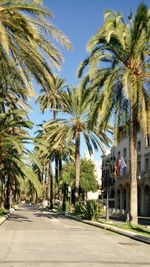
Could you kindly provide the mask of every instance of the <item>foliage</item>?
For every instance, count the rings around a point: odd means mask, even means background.
[[[99,127],[94,126],[93,128],[89,127],[89,109],[90,111],[89,104],[89,93],[80,86],[77,88],[73,87],[68,89],[62,95],[63,107],[62,111],[68,116],[64,119],[51,120],[44,124],[44,129],[48,140],[54,143],[57,148],[62,141],[68,145],[74,141],[75,147],[75,152],[74,154],[76,170],[75,175],[76,173],[75,188],[75,197],[77,201],[79,197],[80,175],[80,148],[81,136],[82,134],[86,143],[90,154],[95,150],[102,149],[100,150],[104,151],[104,145],[108,145],[110,141],[106,133],[108,127],[104,129]]]
[[[85,216],[86,208],[85,204],[83,203],[79,203],[78,201],[75,205],[73,214],[76,216],[84,217]]]
[[[2,216],[7,215],[8,211],[6,209],[0,208],[0,216]]]
[[[91,160],[83,159],[81,160],[81,164],[80,183],[80,189],[86,192],[90,191],[94,192],[96,191],[98,186],[97,184],[96,177],[94,173],[94,164]],[[75,166],[74,162],[65,163],[63,167],[62,172],[61,179],[62,177],[61,184],[67,184],[67,185],[72,187],[72,189],[75,185]]]
[[[87,47],[90,54],[88,58],[81,64],[79,71],[79,76],[81,76],[85,67],[88,65],[88,75],[86,75],[82,83],[91,96],[91,118],[90,123],[91,127],[100,122],[100,126],[105,127],[114,114],[114,133],[116,141],[119,141],[120,137],[120,130],[122,126],[129,137],[129,151],[130,159],[129,163],[130,177],[130,191],[130,222],[137,224],[137,159],[137,134],[139,130],[146,136],[150,133],[150,75],[149,71],[150,65],[150,48],[149,44],[150,40],[150,15],[149,10],[144,4],[140,4],[134,18],[131,13],[128,18],[130,23],[126,23],[123,15],[118,12],[113,12],[110,10],[106,10],[104,18],[104,24],[90,40]]]
[[[80,186],[82,189],[82,190],[87,192],[89,191],[96,192],[98,188],[98,184],[96,180],[95,171],[95,167],[94,163],[91,160],[83,159],[81,161],[81,165],[80,182]]]
[[[101,125],[106,124],[112,115],[113,113],[115,117],[114,131],[116,139],[119,138],[119,127],[126,124],[131,118],[131,114],[132,112],[134,127],[139,126],[141,130],[145,135],[150,132],[150,92],[149,88],[150,82],[149,70],[150,50],[149,44],[150,34],[150,17],[148,8],[142,4],[138,7],[135,17],[130,16],[128,25],[126,23],[121,13],[108,10],[105,13],[105,20],[103,25],[93,37],[89,40],[87,48],[90,52],[90,56],[80,65],[79,76],[81,76],[84,69],[88,64],[89,72],[85,79],[86,83],[84,83],[91,93],[92,106],[91,113],[91,124],[96,123],[97,119],[101,118]]]
[[[86,205],[86,209],[85,218],[89,220],[97,221],[99,218],[101,214],[102,216],[102,205],[100,204],[94,200],[90,200],[88,201],[87,201]]]
[[[66,201],[62,203],[62,211],[64,211],[69,212],[71,207],[70,206],[70,202],[68,201]]]
[[[97,221],[102,214],[103,212],[103,208],[101,204],[100,204],[95,200],[88,200],[86,204],[78,203],[76,203],[74,211],[74,215],[80,216],[84,218],[85,219],[95,221]]]
[[[55,46],[52,41],[52,39],[57,41],[64,46],[69,49],[71,48],[71,44],[61,31],[54,26],[50,20],[53,18],[52,12],[47,9],[38,1],[31,0],[31,1],[22,0],[10,1],[0,0],[0,21],[1,25],[0,38],[1,42],[0,43],[1,58],[5,59],[6,65],[13,64],[14,68],[19,74],[26,85],[26,89],[30,95],[33,94],[32,86],[31,81],[31,77],[37,80],[38,83],[44,88],[52,87],[53,82],[53,78],[52,67],[53,65],[60,70],[60,66],[63,61],[63,58],[60,52]],[[2,75],[5,76],[5,71]],[[49,64],[47,58],[48,58],[50,63]]]

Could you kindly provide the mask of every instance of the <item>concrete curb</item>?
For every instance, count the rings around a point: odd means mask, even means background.
[[[2,225],[7,219],[7,215],[5,216],[0,218],[0,225]]]
[[[125,230],[121,229],[118,228],[113,226],[107,225],[105,225],[99,222],[94,222],[86,220],[79,218],[78,218],[75,216],[74,216],[67,214],[63,214],[67,217],[71,219],[79,221],[86,224],[101,228],[105,230],[108,230],[130,238],[134,239],[134,240],[142,242],[147,244],[150,245],[150,237],[147,237],[139,234],[137,235],[130,231]]]
[[[0,226],[2,224],[7,220],[11,213],[12,213],[16,210],[18,206],[14,207],[16,208],[11,208],[7,214],[8,215],[4,215],[6,216],[0,218]]]

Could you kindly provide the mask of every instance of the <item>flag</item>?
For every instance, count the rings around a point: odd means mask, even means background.
[[[126,164],[124,159],[121,155],[121,158],[119,155],[115,163],[114,177],[115,176],[119,176],[123,175],[126,168]]]
[[[120,164],[120,175],[123,175],[126,168],[126,164],[124,159],[121,155]]]

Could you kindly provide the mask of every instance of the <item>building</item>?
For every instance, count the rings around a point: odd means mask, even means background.
[[[121,140],[117,147],[113,146],[109,155],[102,157],[102,182],[103,198],[105,202],[108,196],[109,201],[109,207],[121,210],[127,212],[129,211],[129,196],[130,188],[129,165],[129,138],[125,136],[122,136]],[[150,216],[150,136],[144,138],[141,133],[138,133],[137,140],[137,150],[138,154],[137,159],[137,169],[138,191],[138,214],[142,216]],[[121,157],[122,156],[126,164],[126,167],[122,173],[115,177],[114,174],[114,168],[117,157],[119,151]],[[108,191],[108,195],[107,194]]]

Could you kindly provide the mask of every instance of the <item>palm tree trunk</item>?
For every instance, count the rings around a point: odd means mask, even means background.
[[[49,161],[49,177],[50,191],[50,207],[52,210],[53,206],[53,183],[52,168],[52,163],[50,159]]]
[[[60,156],[59,161],[59,177],[61,175],[62,169],[62,160]]]
[[[13,178],[11,174],[10,175],[10,179],[9,188],[10,186],[9,193],[9,207],[12,208],[14,203],[14,191]]]
[[[62,160],[60,155],[59,160],[59,179],[60,179],[62,171]],[[61,200],[61,194],[59,189],[59,200]]]
[[[59,161],[57,155],[55,158],[55,174],[56,188],[56,194],[55,194],[57,199],[59,199]]]
[[[5,176],[3,173],[1,181],[1,199],[0,208],[4,208],[5,206]]]
[[[134,122],[134,115],[132,107],[131,108],[130,126],[129,129],[129,153],[130,159],[129,163],[130,177],[130,212],[129,210],[130,218],[130,223],[133,224],[138,224],[138,205],[137,200],[138,202],[137,195],[137,133],[136,122]]]
[[[75,190],[75,202],[78,202],[79,200],[79,192],[80,176],[80,132],[76,132],[76,142],[75,147],[76,145],[75,152],[75,159],[76,171],[76,175]]]

